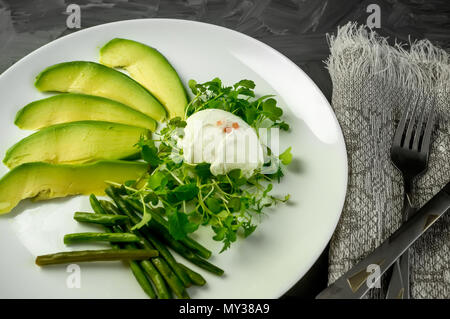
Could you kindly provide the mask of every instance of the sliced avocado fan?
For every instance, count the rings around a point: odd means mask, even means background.
[[[164,108],[154,96],[145,88],[128,76],[123,73],[116,70],[97,63],[84,61],[74,61],[72,62],[66,62],[54,65],[47,68],[38,75],[35,82],[35,86],[42,92],[65,92],[80,93],[103,97],[117,101],[135,109],[149,116],[158,121],[162,121],[167,116]]]
[[[115,38],[102,47],[100,51],[100,63],[112,67],[124,68],[130,75],[134,79],[147,89],[165,106],[170,118],[178,117],[185,118],[185,108],[188,102],[186,91],[176,71],[164,56],[155,49],[142,43],[126,39]]]
[[[146,128],[152,131],[156,130],[156,121],[148,116],[119,102],[97,96],[73,93],[67,93],[65,94],[60,94],[32,102],[21,109],[17,114],[14,122],[19,128],[29,130],[37,130],[57,124],[67,123],[81,121],[101,121],[117,123],[136,126]]]
[[[43,200],[80,194],[87,195],[93,193],[100,196],[104,195],[104,191],[107,186],[106,180],[117,183],[123,183],[129,180],[136,180],[146,173],[148,167],[147,163],[139,162],[117,161],[100,161],[89,164],[78,164],[72,165],[44,163],[40,162],[28,163],[17,166],[0,179],[0,214],[4,214],[9,212],[22,200],[28,198],[32,198],[36,200]]]
[[[149,130],[142,128],[121,124],[96,121],[82,121],[55,125],[43,129],[23,139],[9,149],[3,161],[9,168],[13,168],[21,164],[29,162],[37,162],[60,163],[70,164],[91,162],[103,159],[136,159],[139,155],[139,150],[135,145],[142,138],[148,138],[151,134]]]

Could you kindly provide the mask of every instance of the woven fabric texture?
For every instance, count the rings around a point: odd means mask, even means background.
[[[390,149],[397,123],[404,109],[414,107],[438,114],[427,172],[415,180],[413,202],[420,207],[443,187],[450,179],[450,58],[448,53],[434,46],[427,40],[416,42],[406,46],[390,46],[385,39],[364,27],[350,24],[340,28],[335,36],[329,37],[331,53],[327,63],[333,84],[332,104],[342,129],[347,147],[349,174],[347,196],[341,218],[330,244],[329,261],[329,283],[333,282],[374,249],[401,225],[401,213],[403,201],[403,183],[401,175],[390,161]],[[411,298],[450,298],[450,215],[443,217],[414,244],[411,255]],[[388,278],[383,278],[380,289],[372,289],[368,298],[384,298]]]

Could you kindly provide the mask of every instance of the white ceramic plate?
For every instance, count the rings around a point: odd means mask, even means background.
[[[276,94],[292,130],[281,135],[281,149],[292,145],[294,159],[280,185],[276,185],[274,193],[291,194],[291,202],[268,212],[254,234],[245,240],[238,240],[231,249],[219,255],[220,245],[212,240],[210,230],[204,229],[196,237],[215,252],[211,261],[226,270],[226,275],[219,277],[200,271],[208,281],[207,286],[188,290],[192,298],[278,298],[295,284],[311,267],[328,243],[338,221],[346,194],[347,164],[344,141],[333,111],[322,93],[301,69],[277,51],[254,39],[228,29],[198,22],[162,19],[147,19],[118,22],[94,27],[68,35],[44,46],[19,61],[0,76],[1,115],[0,120],[0,154],[4,154],[8,147],[30,133],[19,129],[13,125],[15,114],[23,106],[32,101],[47,96],[38,92],[33,85],[35,76],[46,67],[56,63],[74,60],[98,61],[98,49],[113,37],[123,37],[143,42],[160,50],[174,66],[185,84],[190,78],[200,82],[219,77],[228,85],[245,78],[255,80],[257,94]],[[92,229],[78,224],[71,218],[75,211],[89,210],[88,198],[79,196],[39,203],[24,201],[11,213],[0,217],[0,298],[140,298],[145,296],[127,268],[119,262],[87,264],[80,264],[80,288],[70,288],[71,272],[64,266],[55,266],[42,269],[34,265],[35,255],[73,249],[62,245],[62,236],[67,233]],[[0,170],[2,176],[8,170],[1,165]]]

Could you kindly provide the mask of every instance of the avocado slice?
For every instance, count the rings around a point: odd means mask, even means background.
[[[40,73],[36,78],[35,85],[40,91],[47,92],[64,92],[81,93],[104,97],[120,102],[141,112],[149,116],[158,121],[162,121],[166,115],[164,107],[143,87],[138,83],[126,75],[116,70],[97,63],[84,61],[74,61],[57,64],[49,67]]]
[[[155,49],[142,43],[126,39],[115,38],[102,47],[100,51],[100,63],[112,67],[118,67],[123,68],[128,71],[132,78],[141,84],[146,88],[165,106],[170,118],[177,117],[185,118],[185,108],[188,102],[186,91],[176,71],[164,56]]]
[[[22,200],[28,198],[33,198],[36,200],[43,200],[65,196],[82,194],[87,195],[93,193],[97,195],[104,195],[104,189],[108,186],[104,181],[109,181],[117,183],[123,183],[128,180],[135,180],[142,176],[147,171],[148,165],[142,162],[117,161],[99,161],[94,163],[69,165],[65,164],[53,164],[40,162],[28,163],[17,166],[0,179],[0,214],[8,213]]]
[[[38,130],[52,125],[87,120],[113,122],[146,128],[152,131],[156,130],[156,121],[148,116],[119,102],[101,97],[89,95],[73,93],[66,93],[53,96],[32,102],[21,109],[17,114],[14,122],[20,129],[34,130]]]
[[[29,162],[40,162],[73,164],[94,161],[102,159],[116,159],[135,158],[139,153],[138,148],[134,145],[143,137],[149,137],[150,133],[147,129],[121,124],[96,121],[84,121],[54,125],[37,132],[23,139],[8,150],[3,162],[10,168]]]

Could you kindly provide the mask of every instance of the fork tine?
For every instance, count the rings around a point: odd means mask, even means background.
[[[402,137],[404,133],[408,116],[410,112],[410,108],[408,107],[406,107],[403,111],[400,121],[395,132],[394,138],[393,141],[393,146],[397,146],[400,147],[402,143]]]
[[[428,155],[430,149],[431,141],[431,137],[435,121],[435,111],[434,113],[432,109],[429,114],[424,133],[420,147],[420,152],[425,153]]]
[[[409,148],[409,146],[411,142],[412,135],[414,128],[414,124],[415,124],[419,106],[417,105],[416,104],[411,107],[411,114],[408,126],[403,143],[403,146],[407,148]]]
[[[427,119],[426,116],[426,107],[423,107],[421,113],[420,119],[417,123],[416,129],[414,133],[414,137],[412,146],[412,150],[417,151],[419,151],[419,143],[424,133],[422,127],[427,124],[425,123]],[[428,116],[430,115],[429,113]]]

